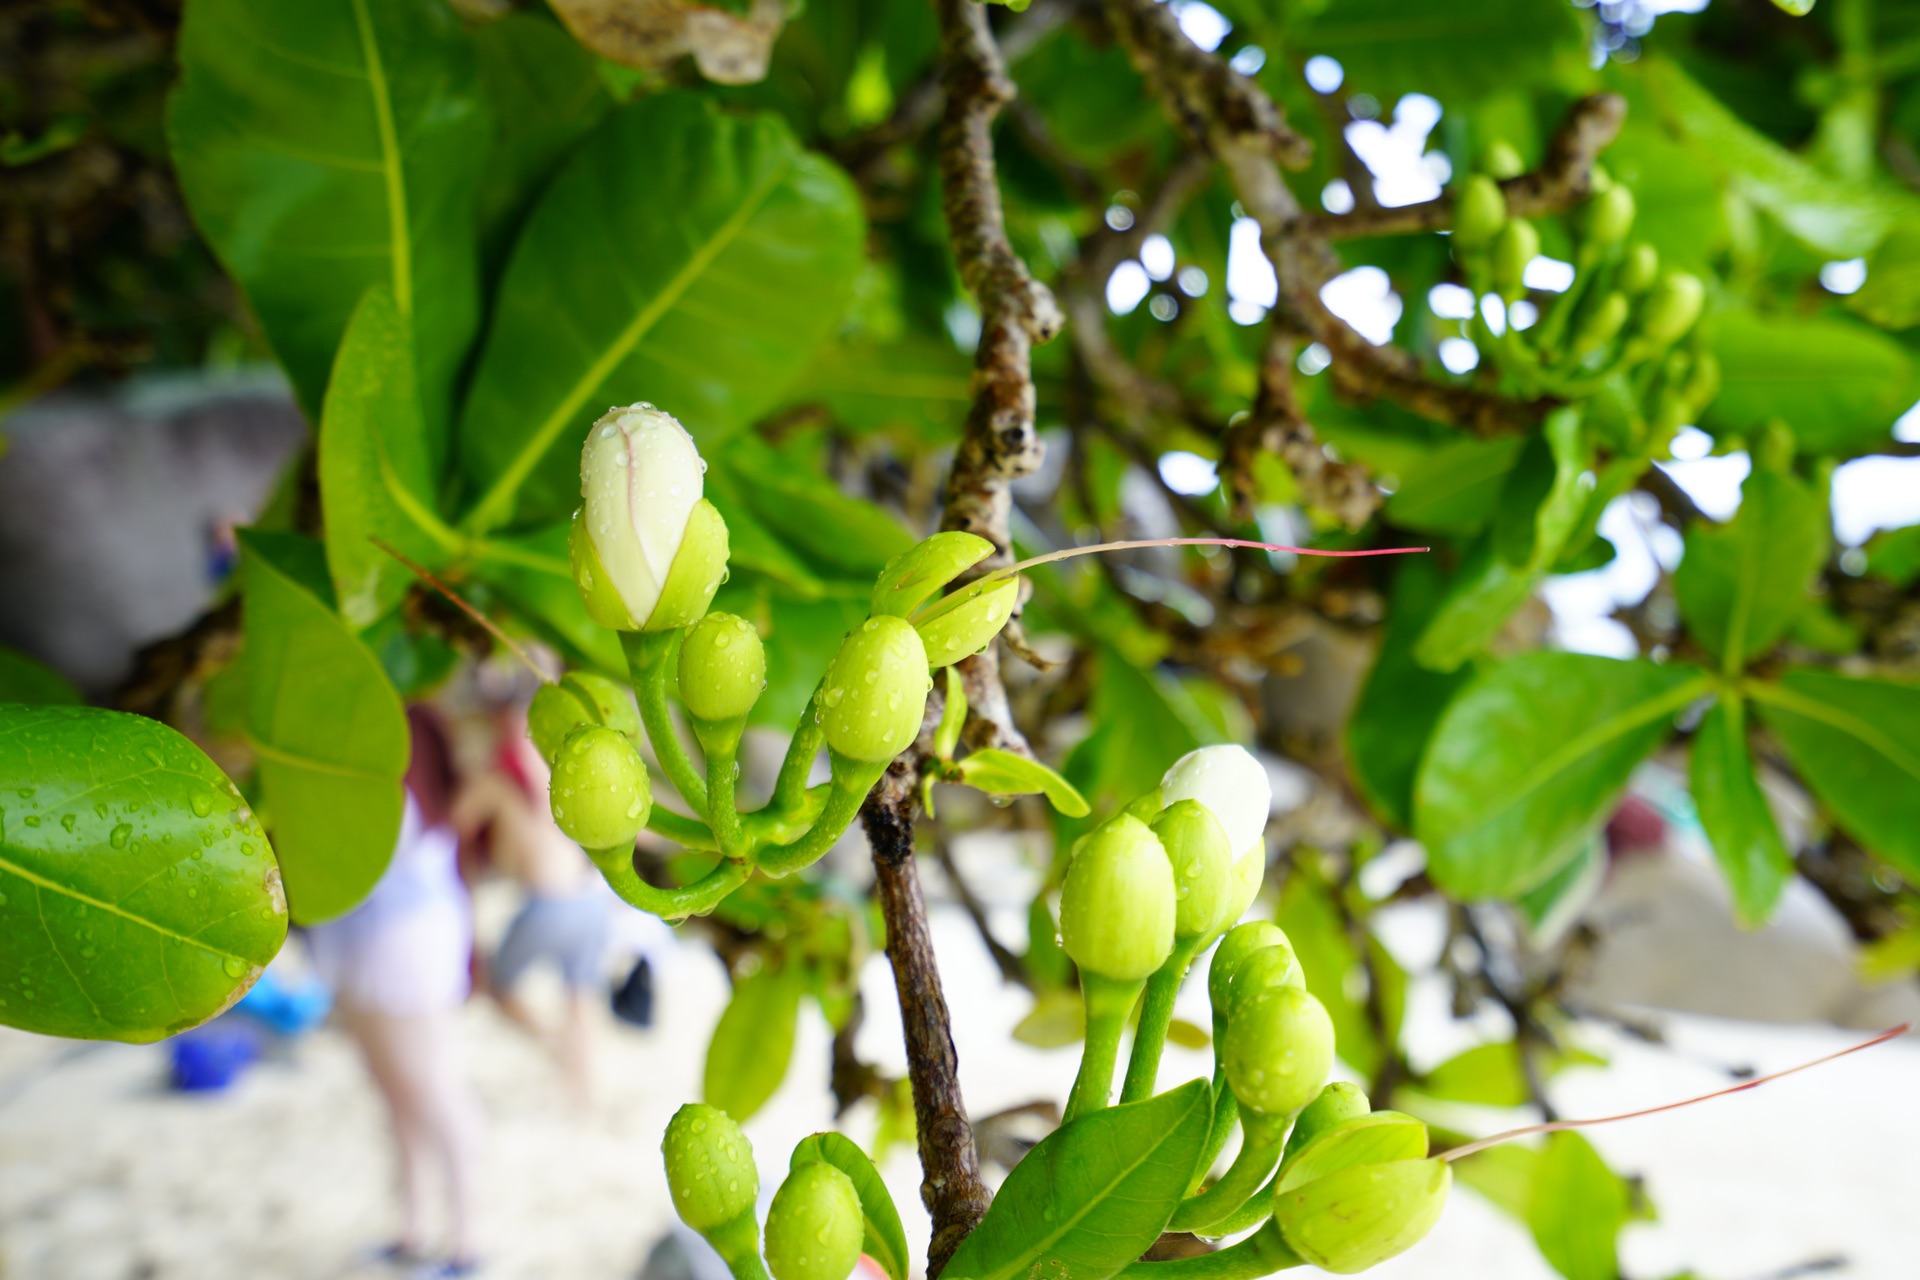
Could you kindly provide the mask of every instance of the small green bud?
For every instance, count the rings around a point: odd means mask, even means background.
[[[1690,411],[1690,416],[1696,415],[1710,404],[1720,392],[1722,374],[1720,362],[1712,351],[1703,349],[1696,353],[1692,369],[1682,388],[1682,395]]]
[[[1589,244],[1597,248],[1608,248],[1623,241],[1631,230],[1636,212],[1636,204],[1630,188],[1617,184],[1592,196],[1582,208],[1582,230]]]
[[[1453,245],[1463,249],[1476,249],[1492,243],[1507,221],[1506,198],[1494,178],[1481,174],[1474,174],[1465,179],[1455,199],[1453,234]]]
[[[1504,180],[1520,176],[1526,170],[1525,161],[1516,148],[1503,139],[1496,139],[1488,144],[1481,160],[1481,170],[1490,177],[1497,180]]]
[[[1304,1261],[1335,1274],[1356,1274],[1402,1253],[1423,1238],[1436,1223],[1444,1207],[1451,1181],[1449,1164],[1436,1158],[1350,1168],[1276,1196],[1273,1224],[1287,1245]]]
[[[1584,309],[1569,341],[1568,352],[1572,359],[1579,360],[1600,349],[1613,340],[1624,327],[1630,315],[1630,304],[1626,295],[1615,290]]]
[[[1524,274],[1526,267],[1540,252],[1540,238],[1533,224],[1524,219],[1512,219],[1507,222],[1493,243],[1491,273],[1495,289],[1503,298],[1514,299],[1525,294]]]
[[[994,549],[992,542],[975,534],[961,531],[948,531],[933,535],[891,559],[878,576],[872,598],[871,613],[907,617],[963,572],[991,554]]]
[[[1175,876],[1175,936],[1181,938],[1211,937],[1231,922],[1228,912],[1239,887],[1225,831],[1212,811],[1196,800],[1181,800],[1163,810],[1150,825],[1166,851]]]
[[[872,763],[888,762],[911,744],[918,733],[932,685],[924,646],[916,630],[902,618],[885,615],[870,618],[846,636],[828,669],[820,698],[822,727],[830,748],[851,760]]]
[[[1640,334],[1655,347],[1666,347],[1679,340],[1699,318],[1705,301],[1705,286],[1696,276],[1674,271],[1661,279],[1643,301],[1638,326]]]
[[[688,1226],[705,1235],[753,1210],[758,1192],[758,1173],[751,1146],[736,1122],[722,1110],[707,1104],[693,1103],[683,1105],[670,1120],[662,1140],[662,1152],[668,1184],[677,1213]]]
[[[1237,989],[1232,994],[1232,1008],[1221,1046],[1221,1059],[1229,1085],[1242,1105],[1264,1116],[1284,1116],[1296,1113],[1317,1097],[1333,1064],[1335,1035],[1330,1016],[1317,999],[1300,987],[1282,985],[1269,988],[1246,1000]]]
[[[765,1260],[774,1280],[846,1280],[858,1262],[864,1235],[864,1215],[855,1187],[846,1173],[831,1164],[816,1162],[802,1165],[791,1172],[773,1196],[765,1228]]]
[[[1216,1016],[1225,1018],[1228,1007],[1232,983],[1239,964],[1254,952],[1268,947],[1288,945],[1288,938],[1279,927],[1268,921],[1249,921],[1234,926],[1224,936],[1214,951],[1209,968],[1208,984],[1209,998]]]
[[[1616,281],[1618,288],[1630,296],[1637,297],[1651,287],[1659,276],[1659,253],[1653,246],[1645,242],[1637,242],[1628,248],[1623,258]]]
[[[1321,1135],[1349,1121],[1369,1115],[1371,1101],[1358,1085],[1344,1081],[1334,1081],[1325,1086],[1317,1097],[1300,1113],[1288,1137],[1283,1162],[1283,1169],[1289,1165],[1297,1153]]]
[[[1176,910],[1173,871],[1164,848],[1146,824],[1122,814],[1095,831],[1071,862],[1062,889],[1060,921],[1064,950],[1083,971],[1119,981],[1143,980],[1159,969],[1173,949]]]
[[[563,833],[587,850],[629,847],[644,827],[652,805],[647,770],[634,744],[618,731],[599,725],[585,725],[573,731],[562,744],[553,761],[550,795],[553,818]]]
[[[945,601],[928,616],[916,622],[931,667],[938,669],[982,651],[1002,629],[1011,617],[1018,596],[1019,580],[1015,577],[972,585]]]
[[[542,685],[532,699],[528,712],[529,735],[543,759],[551,763],[563,742],[573,730],[586,724],[600,724],[617,730],[637,744],[640,737],[640,722],[631,696],[621,684],[590,671],[569,671],[559,682]]]
[[[682,700],[691,716],[710,722],[725,722],[746,716],[766,687],[766,662],[763,644],[755,628],[743,618],[727,613],[709,613],[688,629],[681,643],[678,659],[679,690]]]
[[[1296,955],[1289,943],[1283,941],[1256,950],[1245,957],[1233,971],[1227,1004],[1227,1015],[1230,1021],[1241,1016],[1243,1011],[1272,992],[1283,987],[1305,989],[1305,977]]]

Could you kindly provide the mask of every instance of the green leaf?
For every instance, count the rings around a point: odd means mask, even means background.
[[[679,418],[704,444],[719,440],[770,407],[838,321],[862,258],[863,230],[859,200],[840,170],[801,149],[783,124],[770,116],[723,117],[706,98],[671,92],[647,98],[612,113],[578,151],[532,213],[507,269],[462,426],[460,455],[466,478],[481,496],[468,521],[482,530],[510,520],[556,519],[577,505],[577,449],[591,418],[606,406],[648,399]]]
[[[0,1023],[47,1035],[146,1042],[186,1029],[223,1011],[251,985],[285,940],[287,918],[279,871],[267,840],[231,781],[186,738],[154,720],[90,708],[0,706]]]
[[[1481,676],[1450,705],[1431,741],[1416,785],[1415,832],[1427,844],[1430,870],[1436,882],[1459,898],[1511,897],[1543,881],[1578,851],[1586,836],[1602,823],[1635,766],[1668,736],[1675,715],[1711,688],[1705,675],[1690,667],[1542,651],[1523,655]]]
[[[378,538],[431,571],[443,565],[447,552],[432,532],[442,526],[432,507],[433,475],[415,382],[411,335],[385,283],[370,286],[349,323],[329,381],[320,434],[318,468],[325,522],[327,560],[342,616],[355,628],[366,628],[397,605],[415,578],[411,571],[373,541]]]
[[[794,452],[777,450],[756,436],[746,435],[730,442],[719,454],[739,502],[786,547],[833,576],[850,576],[869,582],[894,556],[914,545],[915,539],[894,518],[870,502],[849,497]]]
[[[1430,451],[1421,461],[1401,472],[1400,486],[1385,505],[1384,514],[1392,524],[1423,532],[1465,535],[1479,532],[1490,520],[1504,482],[1520,456],[1525,439],[1515,436],[1488,440],[1466,439],[1449,442]]]
[[[316,420],[332,358],[351,313],[370,283],[386,282],[415,335],[427,421],[443,427],[450,388],[478,323],[477,263],[472,199],[490,125],[474,87],[471,47],[451,9],[436,0],[326,0],[264,5],[244,0],[190,0],[177,47],[183,76],[169,103],[168,134],[172,156],[195,219],[227,269],[239,281],[310,417]]]
[[[1808,669],[1788,672],[1779,684],[1752,682],[1746,688],[1764,722],[1776,733],[1803,780],[1832,812],[1838,822],[1867,847],[1914,877],[1920,877],[1920,687],[1875,680],[1854,679]]]
[[[800,403],[821,403],[831,410],[836,421],[860,432],[904,429],[929,442],[955,438],[970,404],[971,362],[950,340],[910,335],[898,341],[883,343],[837,344],[827,348],[808,364],[789,389],[789,398]]]
[[[0,703],[47,705],[78,705],[84,701],[78,691],[62,676],[52,669],[15,650],[0,646]]]
[[[1041,762],[993,748],[984,748],[971,753],[957,765],[961,783],[991,795],[1045,794],[1055,809],[1071,818],[1085,817],[1090,811],[1087,801],[1066,779]]]
[[[1692,635],[1718,657],[1730,675],[1770,650],[1810,602],[1812,579],[1827,559],[1832,536],[1822,494],[1791,477],[1759,470],[1746,479],[1737,516],[1724,526],[1699,521],[1689,529],[1674,585],[1680,610]]]
[[[1569,1280],[1617,1280],[1619,1273],[1616,1249],[1617,1237],[1629,1218],[1629,1197],[1622,1180],[1609,1169],[1586,1139],[1574,1132],[1551,1134],[1537,1162],[1527,1219],[1536,1243],[1550,1264]]]
[[[1920,202],[1898,192],[1850,182],[1822,171],[1747,125],[1670,59],[1655,56],[1641,62],[1641,78],[1663,121],[1703,168],[1717,175],[1727,186],[1773,216],[1806,247],[1839,259],[1869,254],[1896,224],[1915,218]]]
[[[1133,1261],[1157,1239],[1181,1199],[1204,1146],[1210,1123],[1211,1099],[1207,1082],[1196,1080],[1159,1096],[1085,1115],[1043,1139],[1013,1169],[979,1226],[967,1237],[942,1274],[950,1280],[1004,1280],[1053,1272],[1079,1280],[1105,1280]]]
[[[400,826],[403,804],[401,783],[410,750],[405,710],[377,660],[329,605],[323,553],[317,544],[292,534],[242,533],[245,650],[248,675],[247,733],[256,757],[264,808],[284,875],[294,921],[306,926],[339,916],[361,902],[388,866]]]
[[[1441,674],[1415,662],[1412,651],[1438,600],[1445,582],[1431,557],[1412,557],[1398,571],[1378,655],[1346,725],[1348,763],[1358,791],[1379,815],[1402,832],[1410,828],[1415,780],[1426,745],[1449,702],[1472,676],[1467,670]]]
[[[1867,259],[1867,280],[1861,288],[1847,299],[1848,308],[1870,321],[1888,329],[1904,329],[1920,324],[1920,225],[1909,223],[1897,226]]]
[[[1489,1148],[1453,1162],[1453,1169],[1460,1180],[1504,1212],[1524,1223],[1528,1218],[1541,1153],[1534,1149],[1510,1143]]]
[[[791,1059],[804,980],[798,969],[764,967],[738,982],[710,1040],[703,1075],[703,1099],[744,1123],[771,1098],[786,1075]]]
[[[1732,893],[1737,914],[1746,927],[1756,927],[1768,920],[1795,868],[1756,779],[1745,736],[1745,702],[1739,696],[1724,696],[1708,711],[1691,745],[1691,791],[1703,827]]]
[[[568,562],[568,520],[522,535],[489,538],[474,568],[475,574],[495,589],[543,639],[559,648],[572,665],[586,664],[624,683],[629,673],[616,633],[590,620]]]
[[[1527,1106],[1531,1099],[1517,1041],[1505,1040],[1478,1045],[1442,1062],[1418,1081],[1419,1092],[1435,1099],[1481,1106],[1502,1107]],[[1543,1075],[1551,1075],[1573,1064],[1604,1065],[1604,1060],[1578,1049],[1565,1052],[1543,1051],[1536,1055]]]
[[[879,1263],[891,1280],[908,1280],[911,1264],[904,1229],[896,1207],[872,1159],[846,1136],[828,1131],[804,1138],[795,1146],[790,1161],[790,1170],[814,1162],[827,1163],[839,1169],[851,1179],[862,1206],[864,1229],[862,1252]]]
[[[1583,43],[1582,27],[1569,7],[1529,0],[1487,0],[1471,5],[1407,5],[1396,0],[1332,0],[1323,6],[1301,6],[1300,11],[1310,16],[1292,24],[1289,54],[1295,57],[1323,54],[1335,58],[1344,70],[1346,91],[1365,90],[1387,105],[1408,92],[1428,93],[1450,104],[1522,85],[1538,84],[1562,65],[1579,59]]]
[[[1778,419],[1792,428],[1802,453],[1840,453],[1887,438],[1894,420],[1914,402],[1917,393],[1912,359],[1902,346],[1887,336],[1851,320],[1763,318],[1747,312],[1732,312],[1716,319],[1712,346],[1722,368],[1722,388],[1707,413],[1705,425],[1716,432],[1753,432]]]

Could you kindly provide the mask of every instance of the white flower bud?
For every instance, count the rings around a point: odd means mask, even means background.
[[[1212,810],[1225,831],[1237,861],[1260,845],[1271,808],[1271,785],[1264,767],[1242,746],[1227,744],[1199,748],[1178,759],[1167,771],[1161,785],[1161,802],[1167,806],[1183,799],[1194,799]],[[1264,849],[1259,862],[1264,869]]]
[[[634,624],[637,630],[652,616],[687,531],[689,518],[702,499],[705,465],[690,434],[671,416],[645,403],[607,411],[592,427],[582,452],[582,527],[601,572]],[[581,584],[591,597],[592,584]]]

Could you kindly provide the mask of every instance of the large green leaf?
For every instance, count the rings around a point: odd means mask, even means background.
[[[242,535],[245,649],[248,678],[247,732],[257,760],[265,814],[285,876],[288,901],[297,924],[313,924],[344,914],[365,897],[388,865],[399,830],[403,804],[401,781],[410,751],[404,708],[376,658],[330,606],[322,549],[310,540],[287,534],[247,533]]]
[[[1542,1255],[1568,1280],[1617,1280],[1619,1273],[1616,1240],[1629,1217],[1630,1205],[1626,1187],[1585,1138],[1573,1132],[1550,1135],[1534,1169],[1534,1182],[1526,1219]]]
[[[1762,719],[1778,736],[1799,773],[1837,820],[1867,847],[1897,865],[1910,876],[1920,877],[1920,687],[1875,680],[1852,679],[1817,670],[1789,671],[1778,685],[1754,681],[1747,687]]]
[[[1416,785],[1415,832],[1427,845],[1430,871],[1438,884],[1461,898],[1509,897],[1540,883],[1578,851],[1582,842],[1603,820],[1637,764],[1667,737],[1675,715],[1710,688],[1707,678],[1691,667],[1543,651],[1522,655],[1476,680],[1450,705],[1431,741]]]
[[[1736,673],[1775,644],[1811,601],[1810,582],[1827,557],[1831,540],[1825,501],[1820,493],[1791,477],[1762,470],[1747,477],[1737,517],[1726,525],[1696,524],[1688,531],[1683,561],[1674,575],[1678,605],[1692,635],[1721,660],[1727,673]]]
[[[1440,596],[1445,581],[1430,557],[1414,557],[1398,571],[1378,655],[1346,726],[1348,763],[1358,790],[1377,813],[1402,831],[1410,827],[1416,774],[1425,746],[1448,703],[1470,678],[1469,671],[1435,672],[1415,662],[1413,648]]]
[[[0,703],[47,705],[80,704],[83,700],[78,691],[63,677],[52,669],[14,650],[0,646]]]
[[[265,836],[232,783],[186,738],[154,720],[91,708],[0,705],[0,1023],[48,1035],[143,1042],[170,1035],[212,1017],[241,996],[277,952],[287,932],[287,917],[278,868]]]
[[[183,77],[169,104],[168,133],[174,162],[195,218],[226,267],[241,284],[303,403],[316,419],[336,346],[366,286],[384,280],[415,331],[428,422],[443,425],[450,388],[478,321],[473,195],[489,132],[486,113],[475,91],[471,47],[451,9],[439,0],[305,0],[297,4],[261,4],[243,0],[190,0],[177,46]]]
[[[610,115],[551,185],[527,223],[509,264],[462,425],[461,458],[466,477],[480,497],[469,518],[475,527],[564,516],[578,502],[577,450],[591,419],[607,405],[648,399],[676,416],[705,443],[717,440],[771,406],[839,319],[863,254],[862,217],[853,185],[832,164],[802,151],[783,124],[770,116],[722,117],[705,98],[676,93],[647,98]]]
[[[1197,1080],[1153,1098],[1087,1114],[1044,1138],[1014,1167],[979,1226],[967,1237],[942,1274],[950,1280],[1005,1280],[1032,1275],[1057,1274],[1079,1280],[1105,1280],[1139,1257],[1159,1236],[1182,1197],[1205,1144],[1210,1123],[1211,1097],[1206,1081]]]
[[[746,1121],[770,1099],[786,1075],[791,1059],[805,975],[793,967],[764,967],[739,981],[711,1037],[704,1068],[702,1099],[740,1121]]]
[[[1513,468],[1524,444],[1523,437],[1513,436],[1489,440],[1467,439],[1452,441],[1428,452],[1418,463],[1402,470],[1399,487],[1385,505],[1385,515],[1393,524],[1424,532],[1472,535],[1485,527],[1491,518],[1507,475]]]
[[[1306,17],[1293,25],[1287,52],[1298,57],[1321,54],[1335,58],[1346,71],[1345,89],[1367,91],[1388,105],[1407,92],[1428,93],[1451,105],[1520,83],[1538,83],[1579,60],[1584,39],[1581,27],[1571,7],[1531,0],[1490,0],[1464,5],[1409,5],[1396,0],[1332,0],[1323,6],[1298,6]]]
[[[825,574],[869,580],[896,555],[913,545],[915,539],[892,517],[872,503],[846,496],[830,479],[818,472],[800,452],[777,450],[756,436],[741,436],[721,451],[720,463],[732,479],[731,492],[780,543]]]
[[[1671,60],[1655,56],[1641,63],[1643,81],[1665,124],[1699,164],[1777,220],[1808,248],[1839,258],[1859,257],[1871,251],[1894,226],[1917,215],[1920,201],[1908,194],[1839,179],[1784,149],[1740,119]]]
[[[912,1265],[903,1226],[896,1207],[872,1159],[850,1139],[839,1133],[827,1132],[805,1137],[795,1146],[790,1159],[790,1168],[796,1169],[807,1163],[821,1162],[833,1165],[849,1177],[861,1202],[864,1228],[862,1252],[878,1262],[891,1280],[908,1280]]]
[[[1740,921],[1751,928],[1766,922],[1794,872],[1794,865],[1759,786],[1745,740],[1745,701],[1738,696],[1724,696],[1707,712],[1691,745],[1691,787],[1695,805],[1718,863],[1727,880]]]
[[[628,680],[628,668],[616,633],[591,621],[571,571],[567,549],[569,521],[562,522],[518,536],[501,536],[487,540],[481,558],[473,565],[475,574],[498,591],[519,613],[520,619],[561,651],[571,665],[585,663],[619,680]]]
[[[1905,329],[1920,323],[1920,221],[1911,221],[1895,227],[1868,259],[1868,272],[1865,284],[1847,300],[1848,307],[1875,324],[1892,329]]]
[[[1753,432],[1778,419],[1792,428],[1802,450],[1809,453],[1841,452],[1888,438],[1894,419],[1912,404],[1917,394],[1912,358],[1896,341],[1864,325],[1843,318],[1811,319],[1763,318],[1748,312],[1733,312],[1717,318],[1712,346],[1722,368],[1722,387],[1707,414],[1706,425],[1717,431]]]
[[[385,283],[372,285],[356,309],[341,344],[328,387],[319,442],[319,475],[325,520],[327,561],[342,616],[354,627],[367,627],[397,605],[413,580],[411,571],[374,542],[377,538],[427,568],[436,570],[446,557],[443,547],[430,530],[441,526],[431,504],[434,482],[416,384],[411,334]]]

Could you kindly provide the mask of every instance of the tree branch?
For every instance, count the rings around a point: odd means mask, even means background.
[[[1259,453],[1270,452],[1280,457],[1294,475],[1306,503],[1334,513],[1348,529],[1358,529],[1367,523],[1384,499],[1364,466],[1335,460],[1318,441],[1312,426],[1301,413],[1293,392],[1292,372],[1299,341],[1281,323],[1273,323],[1259,369],[1259,386],[1252,412],[1229,426],[1223,436],[1221,472],[1240,511],[1250,510],[1256,488],[1255,467]]]

